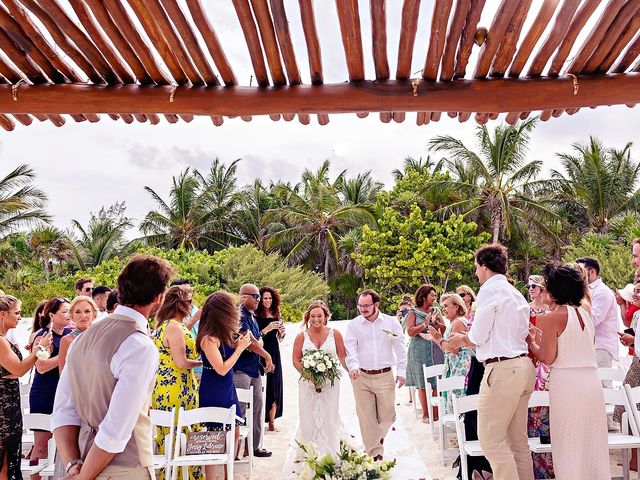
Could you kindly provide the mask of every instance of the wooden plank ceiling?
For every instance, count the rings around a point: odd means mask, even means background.
[[[0,127],[10,131],[18,124],[31,125],[34,119],[62,126],[68,117],[77,122],[98,122],[103,114],[122,122],[190,122],[196,114],[209,116],[215,125],[221,125],[226,117],[268,115],[274,120],[310,122],[313,114],[321,125],[328,123],[330,113],[353,113],[362,118],[375,111],[383,122],[403,122],[412,111],[419,126],[440,119],[443,113],[453,118],[484,123],[504,112],[509,124],[538,111],[543,120],[577,112],[581,107],[640,103],[640,0],[435,0],[431,18],[420,0],[297,0],[208,0],[214,9],[217,2],[229,2],[233,6],[252,69],[251,85],[240,85],[216,29],[228,31],[228,25],[215,25],[202,0],[0,0]],[[321,52],[321,37],[335,33],[316,20],[319,8],[336,14],[344,52]],[[324,83],[323,61],[330,57],[344,58],[348,75],[341,83]],[[396,58],[389,58],[388,31],[399,32]],[[480,24],[487,2],[496,11],[488,25]],[[304,34],[305,47],[294,49],[293,27]],[[371,32],[371,51],[364,52],[363,31]],[[427,22],[428,37],[418,38],[419,22]],[[300,67],[309,65],[308,83],[304,85]],[[393,15],[400,23],[391,25],[387,17],[390,9],[398,9]],[[369,79],[364,71],[367,62],[375,67]],[[416,64],[423,66],[420,72],[411,72]]]

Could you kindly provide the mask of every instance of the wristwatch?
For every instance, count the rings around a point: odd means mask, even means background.
[[[78,465],[83,465],[83,460],[81,459],[72,459],[66,464],[65,468],[65,472],[67,475],[69,471],[73,466]]]

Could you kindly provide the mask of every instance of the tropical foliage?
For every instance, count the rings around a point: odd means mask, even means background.
[[[141,185],[141,193],[152,199],[154,208],[138,219],[128,217],[124,203],[104,207],[86,221],[74,220],[68,232],[52,225],[46,210],[47,195],[35,184],[35,171],[23,164],[0,178],[0,288],[22,296],[27,311],[40,299],[73,292],[73,281],[81,275],[93,276],[97,283],[113,284],[125,260],[136,251],[150,252],[168,259],[196,288],[196,302],[202,302],[207,294],[221,287],[236,293],[242,283],[270,284],[282,291],[284,318],[298,320],[309,301],[324,298],[337,318],[354,317],[356,293],[368,285],[380,290],[388,305],[399,295],[413,292],[420,283],[429,281],[443,291],[463,282],[473,284],[473,251],[485,241],[499,241],[509,246],[511,275],[522,282],[550,259],[572,260],[582,255],[599,258],[605,281],[617,287],[630,281],[629,242],[640,235],[640,164],[632,155],[632,145],[606,146],[594,136],[569,146],[559,144],[554,158],[532,159],[532,135],[538,119],[531,119],[512,126],[478,127],[475,131],[475,146],[446,134],[427,140],[428,155],[418,158],[408,157],[394,165],[391,184],[383,186],[372,172],[335,171],[328,159],[317,169],[306,169],[296,183],[255,178],[246,185],[238,182],[238,160],[227,163],[215,158],[208,169],[172,172],[167,195]],[[545,175],[542,162],[556,159],[555,168]]]

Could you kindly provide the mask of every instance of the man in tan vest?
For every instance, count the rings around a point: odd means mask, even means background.
[[[52,427],[57,447],[65,466],[66,478],[84,480],[103,479],[121,477],[130,480],[147,480],[154,479],[151,422],[148,414],[150,395],[155,379],[158,362],[158,352],[149,336],[147,319],[163,301],[165,289],[174,269],[164,260],[150,256],[138,255],[132,258],[118,277],[119,304],[114,312],[87,330],[72,343],[56,394],[52,422]]]

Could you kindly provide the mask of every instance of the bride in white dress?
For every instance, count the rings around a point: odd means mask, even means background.
[[[313,444],[320,454],[329,453],[337,453],[343,429],[339,411],[339,392],[341,388],[337,379],[332,387],[330,383],[324,385],[319,393],[312,382],[300,378],[299,383],[299,420],[294,439],[289,449],[283,472],[285,478],[297,478],[304,465],[298,462],[303,458],[303,453],[295,441],[305,444]],[[342,336],[339,331],[326,327],[331,315],[329,310],[323,301],[314,301],[304,314],[304,326],[305,330],[297,335],[293,348],[293,363],[298,372],[302,371],[302,356],[304,351],[318,349],[331,353],[337,357],[345,370],[348,371],[345,361],[345,349]]]

